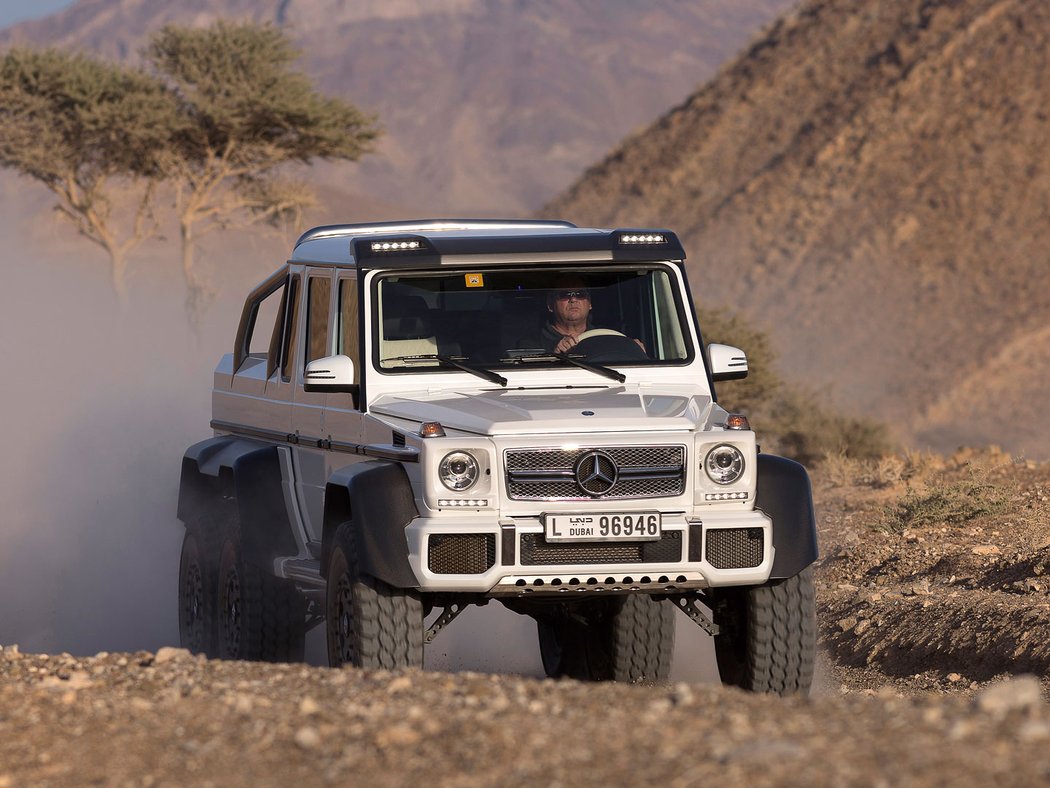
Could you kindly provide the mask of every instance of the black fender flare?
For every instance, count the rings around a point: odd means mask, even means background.
[[[298,554],[298,545],[289,520],[283,492],[280,464],[276,446],[262,441],[227,435],[212,438],[191,446],[183,456],[177,516],[185,523],[198,522],[207,528],[224,524],[223,519],[236,515],[240,528],[241,543],[244,559],[272,573],[274,558]]]
[[[418,587],[418,581],[408,559],[408,547],[405,528],[418,514],[410,481],[401,463],[377,460],[352,464],[332,474],[326,486],[321,559],[322,574],[326,576],[336,530],[343,522],[352,521],[358,562],[362,571],[394,587],[405,589]]]
[[[816,560],[818,556],[817,532],[810,479],[804,466],[792,460],[775,455],[759,454],[757,460],[757,484],[756,507],[772,519],[772,538],[775,555],[769,580],[782,580],[795,576]]]

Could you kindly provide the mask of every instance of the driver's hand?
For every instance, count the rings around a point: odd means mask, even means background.
[[[570,349],[578,344],[578,340],[572,336],[566,336],[561,339],[554,349],[554,353],[566,353]]]

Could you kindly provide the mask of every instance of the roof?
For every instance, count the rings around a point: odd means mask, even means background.
[[[306,232],[297,241],[289,262],[369,268],[429,268],[441,265],[507,262],[649,260],[659,259],[680,260],[686,256],[677,236],[668,230],[623,228],[615,229],[582,228],[565,221],[456,219],[452,220],[420,220],[317,227]],[[394,246],[395,241],[405,246]]]

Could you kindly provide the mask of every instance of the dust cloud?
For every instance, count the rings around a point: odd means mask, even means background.
[[[156,244],[138,255],[129,277],[130,303],[122,308],[111,290],[104,256],[44,215],[24,225],[0,221],[7,243],[3,254],[6,283],[0,291],[0,334],[6,375],[1,399],[5,428],[0,460],[0,643],[17,643],[26,651],[87,655],[102,651],[154,650],[177,642],[176,590],[182,527],[175,516],[180,462],[186,447],[209,436],[211,374],[215,363],[231,344],[244,294],[283,261],[288,243],[274,238],[227,239],[207,257],[222,296],[212,305],[198,333],[189,329],[183,306],[185,292],[171,246]],[[534,622],[494,604],[468,610],[428,648],[426,663],[429,669],[542,674]],[[675,678],[697,681],[713,679],[711,640],[682,616],[676,653]],[[308,661],[325,665],[323,630],[309,633]],[[21,212],[10,189],[0,200],[0,217]]]

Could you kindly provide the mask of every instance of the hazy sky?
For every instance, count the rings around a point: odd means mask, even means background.
[[[73,0],[0,0],[0,28],[8,26],[22,20],[42,17],[73,4]]]

